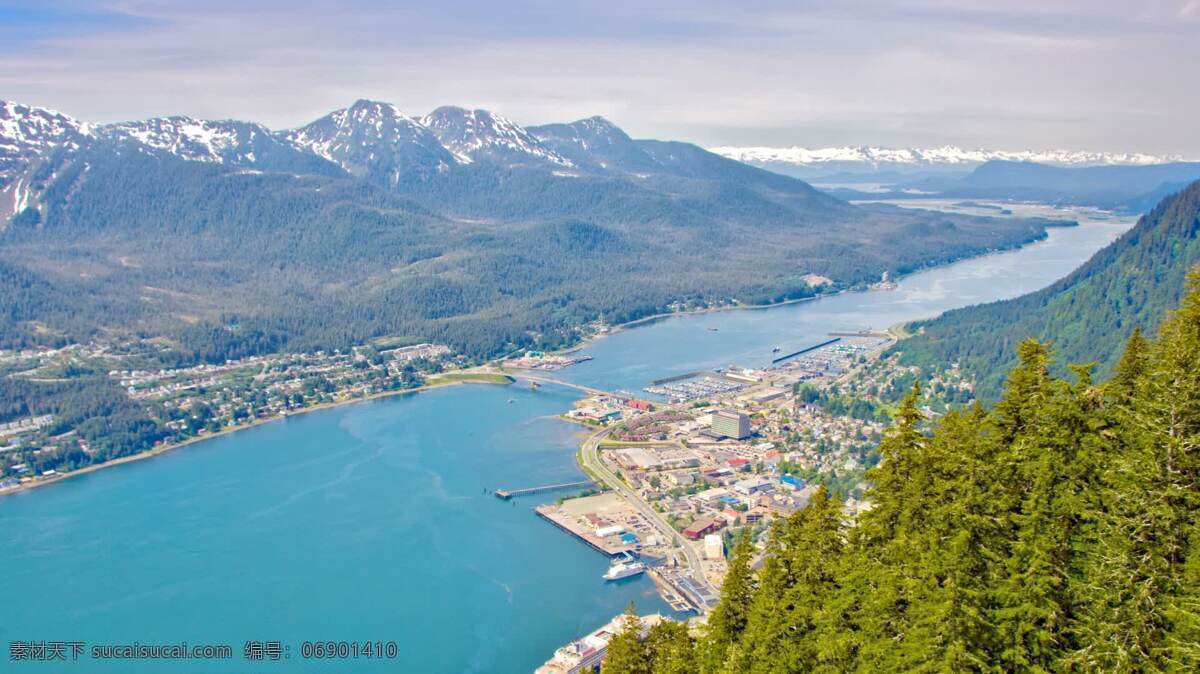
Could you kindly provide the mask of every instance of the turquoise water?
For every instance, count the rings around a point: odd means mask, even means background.
[[[1133,225],[1132,218],[1116,218],[1092,211],[1069,211],[1041,206],[1011,206],[1016,215],[1034,215],[1079,221],[1079,227],[1051,228],[1044,240],[1014,251],[987,255],[913,274],[900,280],[896,290],[846,293],[817,300],[763,310],[729,311],[673,317],[600,339],[580,352],[595,358],[558,373],[564,379],[606,390],[625,390],[636,393],[654,379],[734,364],[750,368],[769,365],[774,345],[786,353],[827,340],[830,331],[883,330],[896,324],[937,315],[950,309],[1015,297],[1044,287],[1069,273]],[[931,207],[943,204],[922,202]]]
[[[647,578],[607,586],[600,578],[608,560],[534,516],[530,499],[502,502],[484,490],[579,479],[574,463],[577,427],[547,417],[570,406],[569,393],[474,385],[370,402],[289,418],[151,459],[75,478],[69,483],[16,495],[0,502],[0,640],[81,640],[89,642],[234,643],[235,662],[98,665],[90,660],[72,670],[207,672],[254,671],[239,659],[246,639],[276,639],[292,644],[294,658],[302,640],[395,640],[400,656],[390,663],[321,663],[275,667],[278,671],[529,672],[559,645],[606,622],[634,598],[646,611],[667,611]],[[53,665],[26,662],[15,671],[55,671]]]
[[[501,503],[486,490],[577,479],[578,428],[553,419],[574,400],[568,391],[474,385],[449,388],[302,415],[0,500],[0,641],[46,640],[104,643],[229,643],[235,659],[223,662],[11,663],[4,671],[223,672],[528,672],[548,658],[557,646],[604,623],[634,598],[644,612],[667,611],[646,578],[606,585],[599,579],[607,560],[533,515],[536,497]],[[761,365],[770,360],[770,347],[806,346],[833,330],[881,328],[955,307],[1025,293],[1061,277],[1130,225],[1128,221],[1086,221],[1081,228],[1054,230],[1047,241],[1017,251],[980,258],[910,276],[896,291],[856,293],[765,311],[725,312],[663,321],[599,340],[586,350],[595,360],[560,373],[563,377],[606,388],[637,390],[656,377],[729,364]],[[399,657],[390,661],[301,661],[302,640],[395,640]],[[279,640],[292,649],[288,663],[247,664],[240,655],[247,639]]]

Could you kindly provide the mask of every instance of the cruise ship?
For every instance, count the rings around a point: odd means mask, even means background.
[[[611,565],[607,572],[603,575],[603,579],[607,581],[613,581],[637,575],[645,572],[646,566],[641,562],[627,557],[624,561],[618,561]]]
[[[623,626],[626,616],[620,615],[605,625],[586,636],[557,649],[552,659],[536,670],[534,674],[581,674],[595,672],[599,667],[607,651],[609,641]],[[644,636],[651,627],[665,620],[661,615],[653,614],[639,618]]]

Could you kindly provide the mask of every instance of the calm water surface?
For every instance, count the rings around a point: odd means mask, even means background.
[[[6,671],[235,672],[529,672],[563,643],[604,623],[633,598],[643,611],[668,611],[645,578],[610,586],[599,580],[607,560],[539,519],[530,510],[537,500],[498,501],[485,490],[569,480],[580,476],[573,462],[579,429],[551,418],[570,406],[573,395],[546,387],[535,393],[519,387],[462,386],[307,414],[202,443],[152,459],[100,471],[53,486],[0,499],[0,640],[76,640],[97,643],[228,643],[235,649],[233,662],[99,663],[88,659],[73,665],[6,662]],[[821,340],[828,331],[882,328],[953,308],[1022,294],[1060,278],[1128,227],[1130,221],[1074,215],[1084,226],[1053,230],[1048,240],[1018,251],[975,259],[905,278],[897,290],[849,294],[770,310],[728,312],[670,319],[599,340],[586,350],[596,359],[560,374],[602,388],[638,390],[653,378],[734,363],[756,367],[770,361],[772,346],[799,347]],[[299,659],[302,640],[393,640],[400,656],[391,662],[308,662]],[[278,640],[291,649],[289,662],[249,665],[240,658],[246,639]]]

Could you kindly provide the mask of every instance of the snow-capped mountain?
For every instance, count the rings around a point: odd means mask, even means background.
[[[777,165],[811,168],[834,167],[838,170],[852,170],[856,165],[865,169],[882,168],[943,166],[972,167],[991,160],[1022,161],[1064,166],[1117,165],[1148,165],[1182,160],[1176,156],[1159,156],[1137,153],[1116,153],[1057,150],[1034,151],[1030,150],[1013,151],[978,149],[965,149],[955,146],[921,149],[912,148],[896,149],[868,146],[815,148],[791,147],[748,147],[721,146],[709,148],[713,152],[730,158],[760,166]]]
[[[134,142],[156,151],[170,154],[184,160],[266,170],[325,174],[342,173],[335,165],[290,141],[275,134],[261,124],[232,120],[204,120],[183,116],[173,116],[112,124],[97,127],[96,134],[105,139],[120,142]]]
[[[173,116],[138,121],[119,123],[101,127],[101,133],[120,139],[133,139],[147,146],[170,153],[187,160],[204,162],[237,164],[252,163],[256,159],[252,146],[260,138],[273,138],[270,131],[258,124],[232,121],[211,121],[182,116]]]
[[[503,116],[484,110],[470,110],[453,106],[442,106],[420,119],[420,123],[432,131],[442,144],[464,163],[485,159],[498,160],[506,164],[531,159],[550,162],[562,166],[571,166],[572,162],[547,147],[533,134]]]
[[[12,171],[32,159],[54,148],[65,146],[75,146],[91,133],[91,127],[57,111],[0,100],[0,174]]]
[[[424,176],[445,172],[461,161],[445,148],[434,134],[417,120],[404,115],[392,104],[360,99],[348,108],[338,110],[298,129],[280,133],[280,137],[337,164],[354,175],[381,177],[394,183],[409,175]]]
[[[531,127],[527,130],[539,139],[545,146],[579,166],[584,166],[605,170],[637,172],[655,171],[662,168],[638,144],[621,129],[603,117],[596,116],[572,122]]]
[[[0,100],[0,226],[9,217],[36,203],[39,184],[32,176],[32,167],[44,156],[60,148],[73,149],[86,142],[92,132],[88,125],[56,111]]]

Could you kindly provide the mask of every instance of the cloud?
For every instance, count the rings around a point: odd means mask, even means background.
[[[178,113],[256,119],[277,128],[298,125],[360,97],[387,99],[414,114],[448,103],[492,108],[527,124],[603,114],[637,135],[682,138],[708,144],[834,144],[1026,146],[1195,154],[1200,151],[1189,114],[1200,106],[1200,92],[1183,84],[1200,78],[1200,33],[1191,16],[1200,0],[1147,0],[1141,3],[1013,0],[1001,4],[960,0],[718,3],[705,0],[666,3],[510,0],[501,8],[488,2],[398,3],[364,0],[334,3],[126,0],[118,4],[53,2],[9,28],[21,41],[0,41],[0,94],[99,121]]]

